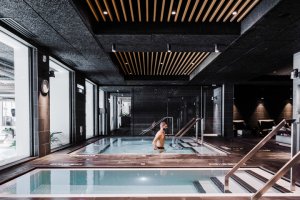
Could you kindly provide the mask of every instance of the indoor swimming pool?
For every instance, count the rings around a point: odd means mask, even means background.
[[[220,187],[224,181],[224,177],[228,169],[222,168],[206,168],[192,169],[188,168],[178,169],[173,169],[169,168],[163,169],[94,169],[36,169],[6,183],[0,186],[0,196],[5,197],[16,197],[20,196],[25,197],[45,197],[49,196],[53,197],[64,196],[68,197],[85,195],[85,197],[90,196],[116,196],[145,195],[149,196],[156,195],[174,195],[178,196],[187,195],[217,195],[223,193]],[[259,168],[244,168],[235,173],[235,175],[253,186],[257,190],[265,184],[250,174],[256,173],[268,178],[273,175]],[[235,179],[230,179],[230,187],[231,195],[249,195],[249,191],[245,187],[241,186],[240,182]],[[278,195],[282,192],[272,187],[268,192],[272,194]],[[281,187],[288,187],[289,183],[281,179],[278,183]]]
[[[172,147],[172,138],[166,139],[165,144],[165,148],[163,151],[159,150],[154,150],[152,144],[152,138],[148,137],[122,137],[124,138],[118,137],[120,138],[104,138],[97,141],[86,146],[78,151],[74,152],[77,154],[141,154],[145,155],[154,154],[199,154],[208,156],[212,156],[227,155],[222,151],[217,149],[210,145],[206,143],[202,145],[195,141],[191,138],[184,138],[179,141],[177,147]]]

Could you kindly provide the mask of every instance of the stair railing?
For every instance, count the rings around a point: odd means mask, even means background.
[[[181,139],[193,126],[201,120],[201,118],[194,118],[188,122],[173,138],[172,142],[172,146],[177,146],[178,144],[179,139]]]
[[[282,127],[286,124],[286,120],[284,119],[268,134],[254,147],[253,147],[251,151],[247,154],[225,175],[224,187],[224,191],[227,192],[229,192],[229,179],[244,163],[250,159],[251,159],[254,154],[259,151],[259,149],[265,145]]]
[[[280,179],[296,164],[297,164],[300,159],[300,150],[296,155],[291,158],[278,172],[259,190],[251,197],[251,200],[257,200],[262,197],[264,193],[266,193],[269,188],[271,187]]]

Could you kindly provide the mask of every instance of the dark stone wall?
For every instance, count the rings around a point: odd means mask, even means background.
[[[234,90],[234,86],[231,84],[225,84],[224,86],[223,84],[224,96],[224,117],[223,119],[224,123],[223,127],[224,127],[223,133],[225,138],[230,138],[234,137],[233,128],[233,106]]]
[[[214,103],[211,98],[213,97],[213,90],[210,88],[204,88],[203,93],[203,112],[202,116],[204,117],[205,121],[205,128],[204,133],[209,134],[209,133],[213,133],[213,125],[214,117],[213,115]]]
[[[170,86],[145,86],[143,87],[134,87],[132,95],[133,95],[133,104],[132,108],[133,114],[133,131],[135,135],[140,133],[144,129],[150,126],[153,121],[157,121],[166,116],[174,116],[174,132],[178,131],[178,128],[182,127],[191,119],[196,116],[196,106],[197,96],[201,95],[201,86],[178,86],[174,87]],[[180,119],[180,124],[177,124],[177,119]]]
[[[75,132],[74,143],[80,143],[80,142],[85,140],[86,136],[86,125],[85,120],[86,122],[85,113],[85,99],[86,101],[85,92],[86,90],[82,93],[79,92],[77,88],[77,84],[79,84],[85,87],[85,77],[79,73],[77,71],[75,74]]]
[[[292,119],[292,99],[290,99],[292,96],[292,86],[263,86],[243,85],[239,85],[234,88],[235,92],[234,96],[233,115],[233,120],[244,120],[251,129],[257,128],[258,120],[265,119],[274,119],[276,123],[280,122],[283,118],[288,119]]]

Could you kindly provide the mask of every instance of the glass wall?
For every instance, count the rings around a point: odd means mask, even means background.
[[[105,129],[105,100],[104,91],[100,89],[99,92],[99,133],[100,135],[104,135],[106,134]]]
[[[86,93],[86,139],[90,138],[94,136],[95,128],[95,90],[95,84],[94,84],[88,80],[87,79],[85,83]]]
[[[30,141],[31,137],[30,130],[30,92],[29,88],[30,84],[29,51],[29,47],[13,38],[10,33],[2,31],[0,30],[0,166],[26,157],[30,156]]]
[[[50,133],[51,149],[70,143],[70,138],[71,116],[71,93],[70,80],[72,72],[62,64],[52,58],[51,58],[49,63],[50,67],[50,110]]]

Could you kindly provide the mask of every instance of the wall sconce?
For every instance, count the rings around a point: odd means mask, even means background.
[[[171,45],[169,44],[167,44],[167,52],[171,52]]]
[[[217,100],[217,96],[212,96],[211,99],[212,101]]]
[[[116,45],[114,44],[112,44],[112,52],[116,52]]]
[[[294,69],[291,73],[291,77],[289,78],[294,79],[295,79],[300,77],[300,73],[299,73],[298,69]]]
[[[215,50],[214,49],[215,53],[216,53],[220,52],[216,43],[214,47],[216,48],[214,48]]]
[[[42,79],[41,86],[40,90],[43,95],[47,95],[49,91],[49,84],[48,80],[44,79],[43,81]]]
[[[55,78],[55,72],[52,70],[50,70],[49,73],[49,77],[51,77]]]
[[[79,84],[77,84],[77,92],[82,93],[80,94],[84,94],[85,87],[83,85]]]

